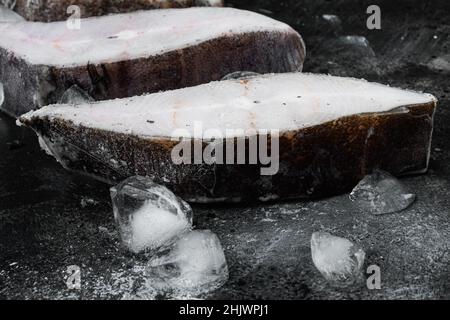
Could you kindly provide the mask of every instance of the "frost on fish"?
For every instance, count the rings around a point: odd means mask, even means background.
[[[76,84],[96,101],[119,98],[192,86],[220,79],[230,73],[242,70],[260,73],[301,71],[305,53],[304,44],[299,34],[288,25],[256,13],[230,8],[210,8],[167,9],[146,11],[81,19],[82,32],[67,28],[66,22],[38,23],[34,22],[0,23],[0,82],[4,84],[5,102],[1,109],[14,117],[48,104],[57,103],[65,91]]]
[[[199,86],[137,97],[77,105],[52,105],[20,117],[20,122],[31,127],[48,142],[49,148],[66,168],[88,174],[104,181],[113,183],[134,175],[149,176],[156,182],[167,186],[183,199],[194,202],[220,202],[259,201],[279,199],[324,197],[348,192],[366,175],[379,168],[397,175],[426,172],[428,165],[436,99],[431,95],[394,88],[357,79],[297,73],[263,75],[246,79],[215,82]],[[171,153],[181,146],[190,145],[192,150],[200,144],[201,157],[211,149],[211,142],[217,143],[219,152],[226,143],[237,143],[244,142],[245,162],[236,166],[236,153],[231,163],[217,161],[208,163],[202,158],[199,165],[193,162],[175,163]],[[266,138],[268,146],[274,153],[266,153],[272,163],[263,162],[260,157],[256,163],[249,163],[250,142],[262,137]],[[273,174],[262,175],[261,170],[278,162],[278,168]],[[279,153],[274,147],[277,141]],[[223,159],[227,158],[226,148]]]
[[[375,170],[373,173],[363,178],[353,190],[350,195],[350,199],[363,210],[376,215],[399,212],[409,207],[416,200],[416,195],[408,191],[406,187],[397,179],[388,173],[380,170]]]
[[[146,177],[135,176],[127,179],[111,189],[111,196],[113,204],[114,216],[119,228],[123,244],[130,250],[135,253],[144,252],[155,252],[169,246],[192,228],[192,210],[189,205],[175,195],[164,186],[156,184],[150,178]]]
[[[334,236],[325,232],[314,232],[311,238],[311,250],[313,263],[316,267],[327,280],[338,283],[351,283],[360,280],[362,277],[362,269],[365,258],[365,252],[360,248],[347,239]]]
[[[184,8],[196,6],[218,7],[223,6],[223,0],[135,0],[131,1],[117,0],[46,0],[42,1],[18,0],[0,0],[0,4],[14,10],[30,21],[39,21],[46,22],[67,20],[73,13],[72,11],[67,9],[72,5],[77,5],[80,9],[80,13],[83,18],[94,16],[100,16],[115,13],[125,13],[140,10],[156,9],[179,8]]]

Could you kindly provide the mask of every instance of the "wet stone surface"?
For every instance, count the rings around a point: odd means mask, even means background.
[[[382,11],[382,30],[371,31],[366,28],[366,7],[372,3],[361,1],[232,1],[233,6],[253,10],[287,22],[302,33],[308,48],[305,71],[367,78],[400,87],[430,92],[439,99],[439,107],[436,113],[433,145],[429,172],[424,175],[400,178],[409,191],[417,195],[416,201],[406,209],[398,213],[377,216],[355,207],[347,195],[314,201],[288,202],[255,206],[194,206],[194,228],[211,230],[220,239],[228,263],[229,279],[224,287],[201,297],[215,299],[225,298],[304,299],[431,299],[450,298],[450,115],[448,53],[450,49],[450,3],[446,1],[421,2],[417,1],[379,1]],[[168,298],[147,292],[142,270],[145,263],[122,247],[112,211],[108,186],[66,171],[50,157],[40,150],[36,136],[30,130],[16,127],[13,120],[0,115],[0,299],[79,299]],[[381,269],[381,290],[368,290],[364,282],[343,288],[331,286],[315,267],[311,258],[310,240],[313,232],[327,232],[358,244],[366,253],[362,272],[375,263]],[[341,44],[339,51],[333,44],[347,36],[365,37],[375,55],[366,55],[363,48],[353,50],[350,43]],[[68,290],[65,281],[69,265],[77,265],[81,268],[82,290]],[[325,14],[339,16],[340,23],[323,20]],[[21,148],[9,148],[12,143]]]

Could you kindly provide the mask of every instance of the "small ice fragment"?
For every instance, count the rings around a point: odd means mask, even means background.
[[[99,203],[95,200],[91,198],[87,197],[82,197],[80,203],[82,208],[85,208],[89,206],[93,206],[98,204]]]
[[[350,241],[344,238],[337,237],[325,232],[314,232],[311,238],[311,249],[313,262],[316,267],[327,280],[334,282],[353,282],[361,279],[362,273],[362,267],[364,263],[365,256],[365,252]]]
[[[332,25],[339,26],[341,25],[341,21],[339,17],[337,15],[327,14],[323,14],[322,17],[325,20],[331,23]]]
[[[427,65],[429,68],[435,70],[450,71],[450,55],[443,55],[445,56],[438,57],[430,61]]]
[[[148,177],[135,176],[127,179],[111,189],[111,195],[115,219],[118,224],[121,237],[123,244],[130,250],[135,253],[143,252],[152,253],[169,246],[173,243],[186,232],[191,230],[193,217],[192,210],[186,202],[176,196],[168,189],[164,186],[156,184]]]
[[[205,6],[214,7],[221,6],[222,4],[222,0],[195,0],[194,3],[195,6]]]
[[[268,15],[272,15],[273,13],[273,11],[267,9],[261,8],[259,8],[258,11],[263,14]]]
[[[221,79],[222,81],[229,80],[243,80],[255,77],[261,74],[249,71],[238,71],[229,74],[225,76]]]
[[[208,230],[199,231],[195,230],[186,234],[175,243],[171,249],[150,260],[147,267],[147,275],[150,279],[150,285],[159,291],[168,292],[175,292],[196,295],[212,291],[217,289],[224,285],[228,279],[228,268],[224,252],[219,239],[215,234]]]
[[[3,6],[0,5],[0,23],[12,23],[24,21],[26,20],[21,16],[7,7]]]
[[[4,90],[3,83],[0,82],[0,107],[1,107],[4,101]]]
[[[46,142],[44,138],[40,135],[38,135],[38,140],[40,148],[48,155],[50,156],[54,156],[53,152],[51,151]]]
[[[363,48],[368,48],[372,53],[373,51],[369,42],[366,37],[360,36],[341,36],[343,37],[339,37],[339,41],[343,44],[355,46]]]
[[[76,85],[72,85],[70,88],[65,91],[58,102],[58,103],[63,104],[81,104],[89,102],[94,102],[95,100],[86,92]]]
[[[416,195],[409,192],[403,184],[397,179],[388,173],[380,170],[376,170],[370,175],[368,175],[354,188],[349,197],[355,203],[362,209],[376,215],[399,212],[407,208],[415,201]]]
[[[339,38],[341,42],[349,44],[354,45],[365,47],[369,47],[370,45],[368,39],[363,36],[343,36]]]
[[[376,56],[368,40],[363,36],[357,36],[350,35],[346,36],[342,36],[337,39],[337,46],[340,47],[349,48],[355,50],[356,50],[361,54],[363,54],[369,57],[374,57]]]

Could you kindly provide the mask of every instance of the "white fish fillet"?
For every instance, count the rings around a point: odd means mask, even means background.
[[[54,66],[77,66],[91,64],[108,63],[162,54],[176,49],[180,49],[201,43],[217,37],[229,35],[237,35],[249,32],[262,32],[266,31],[295,32],[292,28],[285,24],[259,14],[247,11],[230,8],[209,8],[168,9],[154,10],[81,19],[80,29],[69,30],[66,21],[49,23],[31,22],[25,22],[10,24],[0,24],[0,46],[14,54],[24,59],[27,63]]]
[[[52,105],[21,117],[20,122],[34,129],[65,168],[77,171],[107,182],[115,182],[133,175],[149,176],[156,182],[166,185],[185,200],[199,202],[265,201],[279,199],[327,197],[349,191],[367,174],[378,168],[399,175],[425,172],[428,167],[436,101],[432,95],[403,90],[355,79],[309,74],[292,73],[288,74],[270,74],[244,80],[229,80],[144,96],[79,105]],[[270,172],[266,170],[267,159],[261,158],[259,163],[251,163],[250,154],[256,155],[255,144],[249,143],[268,134],[271,138]],[[218,154],[226,154],[227,163],[221,160],[192,162],[192,143],[196,157],[208,155],[218,140]],[[235,159],[234,149],[224,151],[224,143],[241,141],[241,155],[248,153],[250,157]],[[187,156],[183,161],[174,160],[173,154],[179,159],[180,145]],[[245,136],[249,139],[231,139]]]
[[[51,105],[25,115],[24,119],[35,117],[48,117],[52,119],[60,118],[80,126],[89,127],[115,132],[147,137],[172,137],[176,129],[184,128],[187,137],[209,139],[217,136],[208,135],[208,131],[220,131],[221,137],[230,137],[230,129],[254,130],[259,131],[276,129],[282,131],[296,130],[317,125],[347,116],[358,114],[386,112],[401,107],[432,103],[437,101],[432,95],[400,89],[356,79],[304,73],[289,73],[285,74],[270,74],[244,80],[233,80],[214,82],[194,87],[130,98],[112,100],[80,105]],[[196,122],[201,122],[203,131],[195,130]]]

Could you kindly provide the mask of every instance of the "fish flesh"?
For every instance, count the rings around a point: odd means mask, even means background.
[[[438,102],[432,95],[400,89],[356,79],[304,73],[262,74],[248,78],[213,82],[194,87],[122,99],[74,105],[52,105],[22,116],[18,123],[34,128],[44,148],[66,168],[87,174],[111,184],[133,175],[148,176],[158,183],[164,184],[185,200],[192,202],[246,202],[282,199],[326,197],[350,191],[365,175],[376,169],[385,170],[396,176],[426,172],[428,166],[435,108]],[[262,154],[272,161],[266,161]],[[278,170],[265,170],[273,167]]]
[[[81,19],[81,29],[68,29],[65,22],[40,23],[34,22],[0,23],[0,81],[4,87],[5,100],[1,110],[13,116],[18,116],[28,111],[57,102],[66,90],[75,84],[96,100],[120,98],[198,85],[221,79],[228,74],[238,71],[249,71],[260,73],[301,71],[305,55],[305,47],[301,36],[288,25],[256,13],[230,8],[188,8],[153,10]]]
[[[75,11],[72,11],[70,6],[78,6],[80,10],[79,15],[84,18],[88,17],[119,13],[126,13],[139,10],[175,8],[184,8],[196,6],[212,6],[216,7],[223,6],[223,0],[134,0],[130,1],[118,0],[41,0],[37,1],[23,0],[0,0],[0,4],[16,11],[28,21],[34,21],[47,22],[67,20]]]

